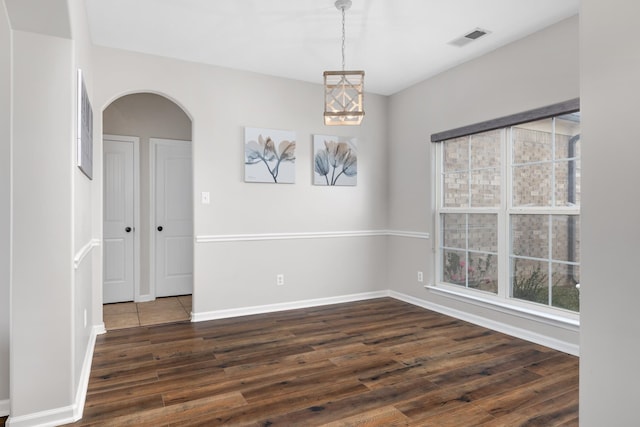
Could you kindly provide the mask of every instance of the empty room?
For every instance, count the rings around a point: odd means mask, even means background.
[[[640,60],[635,29],[640,6],[625,0],[405,0],[1,0],[0,19],[0,424],[13,427],[70,425],[495,426],[631,426],[640,424],[635,406],[639,326],[637,274],[639,154],[633,129]]]

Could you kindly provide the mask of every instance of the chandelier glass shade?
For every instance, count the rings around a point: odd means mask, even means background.
[[[326,71],[323,73],[324,77],[324,121],[325,125],[360,125],[364,116],[364,71],[345,71],[345,12],[351,5],[351,0],[337,0],[335,3],[336,8],[342,12],[342,71]]]
[[[364,91],[364,71],[325,71],[324,76],[325,98],[325,105],[324,120],[326,125],[360,125],[364,116],[363,103]]]

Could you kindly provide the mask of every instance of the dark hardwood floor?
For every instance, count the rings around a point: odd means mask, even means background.
[[[187,322],[114,331],[98,336],[83,419],[73,425],[224,426],[452,426],[578,426],[578,358],[388,298],[197,323]]]

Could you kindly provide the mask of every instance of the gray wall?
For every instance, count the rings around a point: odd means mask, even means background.
[[[60,0],[4,0],[2,10],[6,4],[11,27],[12,73],[11,138],[11,213],[12,217],[10,257],[11,267],[10,299],[11,315],[9,360],[11,425],[29,425],[70,420],[81,410],[82,381],[87,379],[92,349],[94,268],[93,203],[95,185],[76,168],[76,69],[83,68],[88,89],[91,94],[91,60],[84,2]],[[4,57],[0,61],[3,70],[6,63]],[[3,85],[8,82],[0,78]]]
[[[432,202],[433,176],[430,134],[579,97],[579,67],[578,58],[579,22],[577,16],[560,22],[532,35],[447,71],[390,97],[389,184],[389,228],[427,232],[434,236]],[[472,304],[438,295],[424,288],[424,284],[434,282],[432,241],[420,241],[392,236],[389,248],[389,286],[394,290],[447,309],[465,313],[478,320],[497,322],[536,333],[568,343],[577,349],[579,337],[577,331],[507,315]],[[418,283],[416,279],[416,271],[425,272],[425,283]]]
[[[10,151],[11,144],[10,133],[11,85],[10,27],[3,0],[0,4],[0,416],[7,415],[9,407],[9,335],[10,305],[9,301],[10,289]]]
[[[149,138],[159,138],[191,141],[191,120],[175,103],[157,94],[143,93],[123,96],[109,105],[103,112],[103,134],[130,136],[140,137],[140,157],[139,161],[140,187],[140,289],[141,296],[150,296],[149,269],[149,218],[150,214],[149,179]]]
[[[72,292],[71,259],[72,255],[71,174],[70,160],[72,156],[72,77],[70,72],[72,49],[71,40],[26,32],[13,31],[13,86],[13,213],[11,317],[11,415],[16,416],[69,405],[71,393],[70,380],[73,376],[71,365],[71,340]],[[47,378],[34,385],[34,378]]]
[[[637,97],[640,92],[640,52],[636,30],[640,3],[626,0],[599,1],[595,0],[581,0],[581,98],[583,122],[583,171],[582,258],[583,262],[581,300],[580,423],[584,427],[640,425],[640,414],[638,410],[638,386],[640,378],[637,367],[640,348],[640,332],[638,266],[640,235],[638,224],[640,205],[638,160],[640,156],[636,125],[638,121]]]
[[[384,231],[387,224],[387,98],[368,94],[364,126],[328,128],[322,124],[322,85],[301,82],[111,49],[96,47],[94,51],[96,107],[99,111],[124,94],[145,91],[161,94],[175,101],[192,119],[192,129],[195,207],[194,224],[196,240],[194,255],[194,313],[201,314],[223,310],[284,303],[345,295],[386,288],[385,246],[387,236],[341,237],[326,238],[326,233],[349,233],[367,230]],[[245,126],[295,130],[297,138],[296,183],[286,185],[243,183],[244,159],[243,134]],[[312,134],[332,134],[357,137],[359,150],[359,177],[357,186],[329,188],[312,185]],[[199,204],[201,191],[211,192],[211,205]],[[269,240],[243,240],[232,237],[239,235],[266,238]],[[276,286],[277,273],[285,274],[285,286]],[[206,241],[211,237],[231,236],[230,241]],[[306,239],[291,239],[291,233],[303,233]],[[285,239],[271,239],[274,233]],[[325,233],[319,237],[310,233]]]

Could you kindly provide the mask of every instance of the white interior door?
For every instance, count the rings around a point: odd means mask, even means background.
[[[103,169],[104,173],[103,210],[103,250],[103,302],[108,303],[130,301],[134,300],[134,237],[135,233],[134,214],[134,145],[137,138],[115,137],[104,136],[103,141]]]
[[[191,294],[193,289],[193,226],[192,169],[191,142],[155,139],[150,139],[151,145],[155,152],[153,157],[155,161],[153,182],[154,210],[155,217],[153,234],[155,238],[155,297]]]

